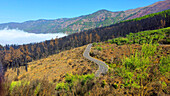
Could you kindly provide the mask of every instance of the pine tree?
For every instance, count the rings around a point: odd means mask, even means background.
[[[38,45],[36,49],[36,59],[40,59],[41,57],[41,49],[39,45]]]
[[[58,47],[59,41],[58,43],[58,38],[56,38],[55,41],[55,49],[58,54]]]
[[[43,56],[43,57],[47,57],[48,55],[48,50],[47,41],[43,42],[41,44],[43,48],[42,47],[43,50],[43,54],[42,52]]]
[[[100,42],[100,37],[96,32],[95,36],[95,40],[96,38],[95,42]]]
[[[52,38],[50,41],[49,52],[49,53],[51,56],[54,52],[55,54],[54,47],[54,40]]]
[[[89,40],[90,43],[92,43],[92,33],[90,33]]]
[[[87,33],[85,34],[86,36],[86,44],[90,43],[89,42],[89,38]]]
[[[74,36],[75,43],[75,47],[78,47],[78,41],[77,36]]]

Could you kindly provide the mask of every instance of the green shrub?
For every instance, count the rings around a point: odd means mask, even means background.
[[[99,51],[103,50],[102,47],[96,46],[95,49],[99,50]]]
[[[102,83],[101,87],[102,86],[103,87],[107,84],[105,80],[103,80]]]
[[[40,90],[41,86],[40,82],[36,87],[35,91],[34,92],[34,96],[37,96]]]
[[[119,45],[125,44],[128,43],[129,40],[127,38],[119,37],[120,38],[116,38],[111,41],[110,39],[109,42],[111,43],[115,43]]]
[[[142,55],[145,57],[153,56],[155,54],[157,47],[157,45],[155,44],[150,44],[152,43],[148,44],[143,44],[142,49]]]
[[[114,84],[111,85],[116,89],[118,88],[118,84],[114,83]]]
[[[101,51],[102,49],[102,47],[97,47],[97,50]]]
[[[91,45],[96,46],[98,44],[95,42]]]
[[[92,80],[93,79],[95,75],[94,74],[91,74],[87,75],[83,75],[78,78],[81,80],[81,84],[84,85],[88,80]]]
[[[116,67],[116,64],[109,64],[108,63],[109,67],[114,68]]]
[[[60,82],[62,83],[58,83],[55,88],[56,90],[63,89],[68,90],[69,88],[68,83]]]
[[[15,95],[16,96],[24,96],[22,95],[29,96],[39,96],[41,93],[41,95],[44,94],[44,96],[52,96],[53,92],[55,91],[54,89],[55,85],[45,80],[47,79],[42,79],[44,80],[39,80],[23,81],[12,81],[10,85],[7,85],[7,89],[5,89],[9,92],[11,92],[7,94],[11,96]]]
[[[95,76],[94,74],[80,75],[78,75],[66,74],[65,81],[66,82],[62,82],[57,84],[55,89],[58,90],[64,89],[65,90],[71,89],[73,86],[76,86],[77,82],[81,82],[81,85],[85,85],[88,80],[92,80]]]
[[[170,55],[166,57],[162,57],[160,61],[159,68],[160,72],[163,74],[169,73],[170,69]]]
[[[9,89],[10,91],[11,92],[12,92],[14,88],[22,86],[21,85],[21,81],[12,81]]]
[[[78,78],[78,76],[77,75],[67,74],[65,80],[67,83],[71,83],[75,82]]]
[[[109,39],[108,42],[111,43],[112,43],[112,39]]]
[[[132,85],[132,87],[136,88],[140,88],[140,85],[134,82]]]
[[[97,45],[102,45],[102,43],[97,43]]]
[[[167,85],[165,82],[161,82],[163,88],[168,86]]]

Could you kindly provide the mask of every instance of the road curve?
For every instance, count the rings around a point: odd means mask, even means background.
[[[91,57],[89,54],[90,50],[91,50],[92,44],[89,44],[85,50],[83,54],[84,57],[91,61],[95,62],[99,67],[100,68],[96,71],[95,76],[98,77],[102,74],[106,74],[108,70],[108,65],[105,63],[96,59]]]

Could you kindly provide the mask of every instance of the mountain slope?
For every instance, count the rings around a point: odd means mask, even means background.
[[[84,59],[83,55],[84,49],[85,51],[86,46],[81,46],[83,47],[75,48],[71,50],[64,51],[58,54],[55,54],[42,59],[33,61],[29,63],[28,64],[27,68],[28,70],[26,71],[24,66],[20,66],[17,70],[20,70],[16,72],[14,69],[15,68],[8,69],[5,73],[5,77],[9,78],[7,79],[9,80],[13,80],[17,78],[19,80],[30,80],[43,79],[44,77],[48,77],[45,79],[47,79],[52,82],[63,81],[66,74],[66,73],[70,74],[77,74],[82,75],[84,74],[95,73],[98,67],[95,63],[91,62],[90,62],[86,59]],[[17,77],[17,72],[19,72],[18,76]]]
[[[130,33],[136,33],[140,31],[148,30],[152,30],[157,29],[168,27],[170,26],[170,9],[165,11],[164,11],[147,15],[142,17],[129,20],[121,22],[121,23],[114,24],[106,27],[102,27],[89,30],[78,33],[75,33],[62,38],[58,38],[38,43],[22,45],[14,46],[16,45],[10,46],[4,46],[4,49],[0,49],[3,51],[0,51],[0,61],[2,62],[4,70],[8,69],[6,68],[11,68],[19,66],[26,66],[27,63],[33,60],[38,60],[36,59],[44,58],[48,56],[65,50],[69,50],[69,49],[85,45],[90,43],[103,41],[114,38],[119,37],[123,37]],[[162,45],[164,42],[169,45],[168,41],[163,41]]]
[[[126,38],[116,38],[103,42],[93,44],[90,54],[93,57],[97,59],[105,62],[109,66],[109,70],[106,74],[101,76],[95,79],[93,74],[87,74],[90,73],[94,73],[97,67],[93,65],[93,63],[84,58],[82,54],[86,46],[81,47],[72,49],[50,56],[46,58],[31,62],[28,65],[28,69],[27,73],[22,67],[17,68],[22,72],[17,76],[16,71],[11,69],[7,70],[5,74],[5,78],[7,78],[8,82],[6,82],[7,87],[5,88],[9,96],[17,95],[22,96],[26,94],[30,96],[37,94],[42,94],[46,96],[46,94],[52,96],[74,95],[79,96],[89,95],[92,96],[112,96],[113,94],[117,96],[132,95],[143,95],[149,96],[153,95],[156,96],[160,94],[164,96],[169,95],[169,72],[170,50],[168,50],[170,47],[169,45],[145,44],[151,41],[158,42],[161,38],[170,36],[164,34],[167,34],[170,32],[170,27],[161,29],[144,31],[141,32],[128,34]],[[120,46],[120,44],[116,44],[115,40],[121,42]],[[146,41],[145,43],[141,44],[141,40],[142,41]],[[135,42],[136,44],[129,43],[132,41]],[[126,42],[122,42],[123,41],[128,41]]]
[[[113,12],[106,10],[100,10],[94,13],[88,15],[84,15],[79,17],[71,18],[64,18],[52,20],[48,20],[42,19],[34,21],[28,21],[21,23],[17,23],[11,22],[13,23],[8,23],[0,24],[0,29],[7,27],[10,29],[12,29],[17,28],[28,32],[35,33],[56,33],[61,32],[68,33],[68,34],[90,29],[98,27],[107,26],[117,23],[123,20],[126,20],[135,18],[143,16],[149,14],[159,12],[165,10],[170,9],[170,1],[168,0],[164,1],[161,1],[153,4],[149,6],[137,8],[138,9],[133,9],[125,11]]]

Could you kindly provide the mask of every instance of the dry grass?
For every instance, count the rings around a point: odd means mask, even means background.
[[[37,80],[37,79],[41,80],[44,78],[45,78],[51,82],[54,82],[63,81],[66,73],[78,74],[80,75],[84,74],[93,73],[97,70],[97,65],[85,59],[82,54],[83,54],[84,50],[85,50],[86,46],[82,46],[84,47],[81,47],[70,50],[65,51],[58,54],[53,55],[46,58],[35,61],[28,63],[28,71],[26,72],[23,66],[19,68],[20,73],[18,77],[16,71],[17,70],[12,69],[8,69],[5,74],[5,77],[7,77],[9,81],[18,80],[28,80],[26,81]]]

